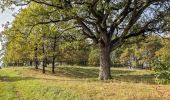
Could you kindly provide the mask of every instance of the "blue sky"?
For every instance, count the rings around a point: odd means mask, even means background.
[[[2,24],[5,24],[7,21],[12,22],[14,19],[13,14],[18,11],[19,7],[15,7],[15,10],[12,10],[8,9],[2,13],[1,11],[0,14],[0,32],[4,30],[3,29]]]
[[[17,10],[12,11],[8,9],[9,10],[7,10],[3,12],[4,13],[0,12],[0,32],[4,30],[3,29],[2,24],[5,24],[7,21],[12,22],[14,19],[15,18],[11,15],[15,14],[13,13],[17,11]],[[1,58],[3,56],[0,56],[0,67],[2,63]],[[1,42],[0,41],[0,51],[2,48]]]
[[[9,10],[7,10],[2,13],[0,13],[0,31],[4,30],[3,29],[2,24],[5,24],[8,20],[10,22],[15,19],[14,18],[13,15],[12,17],[13,11]]]

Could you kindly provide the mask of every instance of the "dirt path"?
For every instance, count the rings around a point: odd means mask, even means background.
[[[21,98],[21,94],[17,89],[15,85],[13,86],[13,90],[12,90],[16,95],[17,100],[21,100],[20,96]]]

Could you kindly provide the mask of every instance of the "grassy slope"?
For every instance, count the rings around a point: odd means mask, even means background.
[[[98,81],[96,77],[98,76],[98,68],[90,67],[59,67],[55,70],[57,71],[55,75],[50,74],[48,71],[47,74],[41,74],[41,70],[35,70],[32,68],[6,68],[0,70],[0,100],[168,100],[170,97],[170,85],[155,85],[153,76],[151,71],[139,70],[117,69],[112,69],[112,73],[113,79],[108,81]]]

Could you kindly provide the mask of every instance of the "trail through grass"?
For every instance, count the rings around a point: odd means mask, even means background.
[[[142,70],[133,70],[114,68],[112,69],[112,73],[113,79],[108,81],[100,81],[97,79],[98,73],[98,68],[94,67],[56,67],[56,74],[51,74],[50,69],[51,68],[47,68],[48,70],[46,74],[42,74],[40,69],[36,70],[32,68],[26,68],[20,67],[22,68],[5,68],[0,70],[0,100],[170,100],[170,85],[157,85],[154,81],[154,76],[152,71]]]

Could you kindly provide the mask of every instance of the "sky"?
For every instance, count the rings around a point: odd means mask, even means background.
[[[12,16],[14,13],[15,12],[18,10],[12,11],[8,9],[9,10],[3,11],[5,12],[0,12],[0,31],[1,33],[4,29],[2,26],[2,24],[5,24],[7,22],[12,22],[14,19],[14,17]],[[0,58],[0,67],[1,65],[3,62],[2,63],[1,59],[2,55]],[[2,48],[1,42],[0,41],[0,51]]]
[[[1,33],[4,29],[2,25],[7,23],[8,22],[12,22],[14,19],[13,14],[17,12],[18,12],[19,8],[20,7],[14,7],[14,10],[12,10],[8,9],[3,12],[0,11],[0,31]],[[0,43],[0,51],[2,47],[1,45],[1,41]]]
[[[13,15],[12,17],[13,12],[10,10],[5,10],[7,11],[2,12],[4,13],[0,12],[0,32],[4,30],[4,27],[3,29],[2,24],[5,24],[7,21],[12,22],[14,19]],[[0,51],[2,49],[1,42],[0,44]]]
[[[13,11],[9,10],[7,10],[2,13],[0,13],[0,32],[4,30],[3,29],[2,24],[5,24],[7,21],[12,22],[14,19],[13,15],[12,17]]]
[[[12,22],[14,19],[13,14],[17,12],[18,12],[18,11],[20,7],[14,7],[14,10],[12,10],[8,9],[3,12],[0,12],[0,32],[4,30],[3,29],[2,24],[5,24],[7,22]]]
[[[3,29],[2,24],[5,24],[8,20],[10,23],[13,19],[14,21],[14,19],[12,15],[13,12],[9,10],[7,10],[2,13],[0,13],[0,32],[4,30]]]

